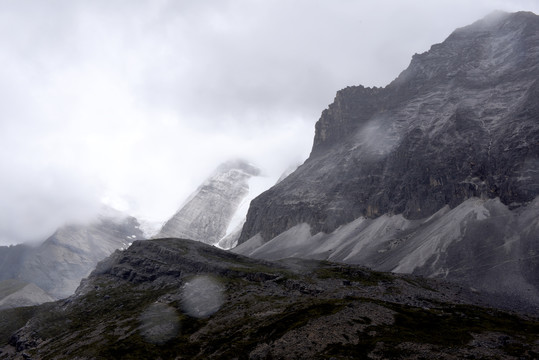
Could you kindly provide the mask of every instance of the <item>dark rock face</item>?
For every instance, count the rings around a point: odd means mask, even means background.
[[[295,259],[275,263],[253,259],[226,252],[196,241],[176,239],[159,239],[135,242],[128,250],[117,252],[101,263],[88,279],[84,280],[75,295],[65,300],[32,308],[20,313],[0,311],[0,359],[126,359],[130,358],[193,359],[307,359],[352,358],[378,359],[399,357],[452,359],[463,358],[535,358],[539,351],[536,340],[539,329],[537,319],[484,307],[491,299],[444,281],[375,272],[359,266]]]
[[[432,46],[428,52],[414,56],[409,67],[395,80],[385,88],[349,87],[338,92],[334,102],[323,113],[316,125],[316,133],[311,154],[305,163],[284,180],[252,201],[240,239],[240,244],[259,233],[266,242],[299,223],[309,223],[313,234],[322,231],[327,233],[360,217],[375,218],[384,214],[402,214],[409,219],[426,218],[446,205],[454,207],[471,197],[498,198],[513,209],[531,202],[539,193],[539,17],[531,13],[520,12],[512,14],[497,13],[452,33],[443,43]]]
[[[185,203],[163,226],[156,238],[171,237],[187,238],[214,245],[224,238],[230,223],[242,201],[249,193],[248,179],[259,174],[259,169],[241,160],[225,162],[195,191]],[[229,242],[233,243],[238,239],[233,239]]]

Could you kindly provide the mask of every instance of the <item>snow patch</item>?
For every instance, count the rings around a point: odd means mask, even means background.
[[[274,184],[275,180],[275,177],[257,176],[251,176],[247,181],[249,191],[240,204],[234,214],[227,228],[224,238],[228,236],[238,228],[245,220],[251,201],[263,192],[270,188]]]

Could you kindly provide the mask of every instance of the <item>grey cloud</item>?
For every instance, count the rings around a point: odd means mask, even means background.
[[[539,11],[539,3],[524,0],[382,1],[375,2],[298,0],[292,1],[213,0],[209,1],[21,1],[0,2],[0,169],[3,175],[0,184],[0,233],[5,234],[0,244],[37,238],[74,217],[79,219],[93,212],[104,198],[142,216],[162,219],[173,212],[178,204],[221,162],[231,157],[246,157],[264,170],[268,177],[278,178],[282,170],[305,159],[312,143],[314,124],[337,90],[349,85],[383,86],[395,78],[408,64],[413,53],[426,51],[434,43],[443,41],[454,28],[466,25],[495,9]]]

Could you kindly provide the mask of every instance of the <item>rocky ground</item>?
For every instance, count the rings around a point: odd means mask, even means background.
[[[59,302],[33,307],[0,311],[0,359],[303,359],[381,359],[394,358],[417,359],[478,359],[483,358],[530,359],[539,357],[539,322],[536,317],[488,308],[488,296],[453,284],[437,280],[370,271],[364,267],[319,261],[291,259],[274,263],[250,259],[189,240],[162,239],[136,242],[127,250],[117,252],[100,264],[91,276],[82,283],[74,296]]]

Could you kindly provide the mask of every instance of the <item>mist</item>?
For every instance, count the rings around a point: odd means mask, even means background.
[[[105,204],[138,217],[154,221],[165,221],[192,191],[223,161],[242,157],[260,168],[268,184],[276,181],[284,170],[307,159],[311,148],[315,124],[324,108],[332,102],[336,91],[350,85],[385,86],[407,67],[413,54],[427,51],[432,44],[442,42],[454,29],[469,24],[495,10],[539,12],[537,1],[409,1],[385,0],[374,3],[354,1],[255,1],[249,0],[178,1],[0,1],[0,165],[0,245],[42,241],[65,223],[88,221]]]

